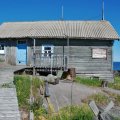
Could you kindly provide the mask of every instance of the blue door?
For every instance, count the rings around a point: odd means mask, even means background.
[[[18,44],[17,47],[17,64],[20,65],[26,65],[27,59],[27,45],[25,44]]]

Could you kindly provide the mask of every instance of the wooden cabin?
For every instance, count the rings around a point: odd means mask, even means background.
[[[65,69],[70,68],[76,68],[76,73],[80,75],[92,76],[96,76],[100,78],[100,79],[104,79],[109,81],[113,81],[112,58],[112,48],[114,40],[118,40],[119,38],[118,34],[110,23],[109,21],[105,21],[101,20],[103,21],[49,21],[27,22],[13,22],[3,23],[0,27],[0,59],[3,60],[12,65],[33,65],[35,59],[35,66],[40,67],[64,67]]]

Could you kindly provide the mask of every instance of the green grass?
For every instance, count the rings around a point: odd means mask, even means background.
[[[30,92],[30,77],[28,76],[22,76],[18,75],[20,76],[15,76],[14,79],[14,83],[16,87],[17,95],[18,99],[19,107],[23,109],[28,110],[30,106],[29,104]]]
[[[46,113],[46,111],[43,106],[43,99],[40,95],[40,87],[44,87],[44,82],[38,78],[36,77],[32,77],[32,93],[34,97],[34,101],[32,105],[31,106],[31,110],[33,110],[34,114],[35,120],[38,120],[38,118],[41,114]]]
[[[120,106],[120,95],[114,93],[108,92],[106,93],[110,96],[108,97],[111,98],[114,102],[116,106]]]
[[[102,93],[97,93],[99,94],[95,94],[90,96],[83,100],[81,101],[84,103],[88,104],[90,100],[91,102],[91,100],[95,101],[96,105],[102,108],[103,106],[103,108],[108,105],[111,100],[115,103],[115,106],[120,106],[120,96],[116,94],[109,93],[109,96],[106,96],[106,95]],[[115,118],[113,117],[115,116],[110,116],[114,118],[114,119],[112,120],[120,120],[120,118]]]
[[[98,87],[102,86],[101,85],[101,80],[96,79],[92,79],[85,77],[84,78],[80,77],[76,77],[76,78],[75,82],[89,86]],[[110,83],[109,82],[108,87],[118,90],[120,90],[120,76],[115,76],[115,78],[114,83]]]
[[[99,94],[94,94],[90,96],[89,96],[85,99],[82,100],[82,102],[87,103],[89,103],[89,101],[94,100],[96,104],[100,106],[104,106],[108,104],[110,101],[109,97],[105,95],[102,93],[97,93]]]
[[[14,85],[15,83],[17,93],[18,101],[19,106],[20,110],[28,112],[31,110],[33,111],[35,116],[35,120],[38,120],[38,116],[42,114],[43,110],[44,112],[45,110],[42,105],[43,105],[43,99],[41,98],[39,88],[40,90],[40,86],[44,87],[44,82],[38,78],[36,77],[29,76],[23,75],[16,75],[14,78]],[[30,101],[31,90],[30,90],[32,87],[32,96],[34,97],[34,101],[31,105],[29,101]]]
[[[78,83],[83,84],[89,86],[100,87],[101,85],[101,81],[97,79],[92,79],[85,77],[76,77],[76,80],[74,80]]]
[[[38,78],[36,77],[32,77],[32,93],[35,99],[37,99],[40,95],[39,91],[40,87],[40,86],[44,87],[44,82]]]
[[[63,108],[57,113],[56,114],[48,115],[47,118],[46,116],[47,120],[92,120],[93,118],[93,114],[91,110],[87,104],[82,105],[81,107],[79,106],[71,106]]]
[[[108,87],[109,86],[111,88],[115,89],[120,90],[120,76],[116,76],[115,79],[114,83],[109,83]]]

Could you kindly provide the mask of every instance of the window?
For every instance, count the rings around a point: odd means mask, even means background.
[[[5,52],[4,48],[4,44],[0,44],[0,54],[4,54]]]
[[[53,48],[55,48],[51,45],[43,45],[42,48],[42,56],[47,57],[51,57],[51,56],[53,53]]]
[[[101,59],[106,59],[107,57],[107,49],[99,48],[96,48],[92,49],[92,58]]]

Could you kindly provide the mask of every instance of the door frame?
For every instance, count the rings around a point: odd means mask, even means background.
[[[27,65],[27,40],[17,40],[16,53],[16,65]],[[17,53],[18,49],[18,45],[23,45],[21,44],[26,45],[26,63],[24,64],[19,64],[18,61],[17,57],[18,55],[17,56],[18,52]]]

